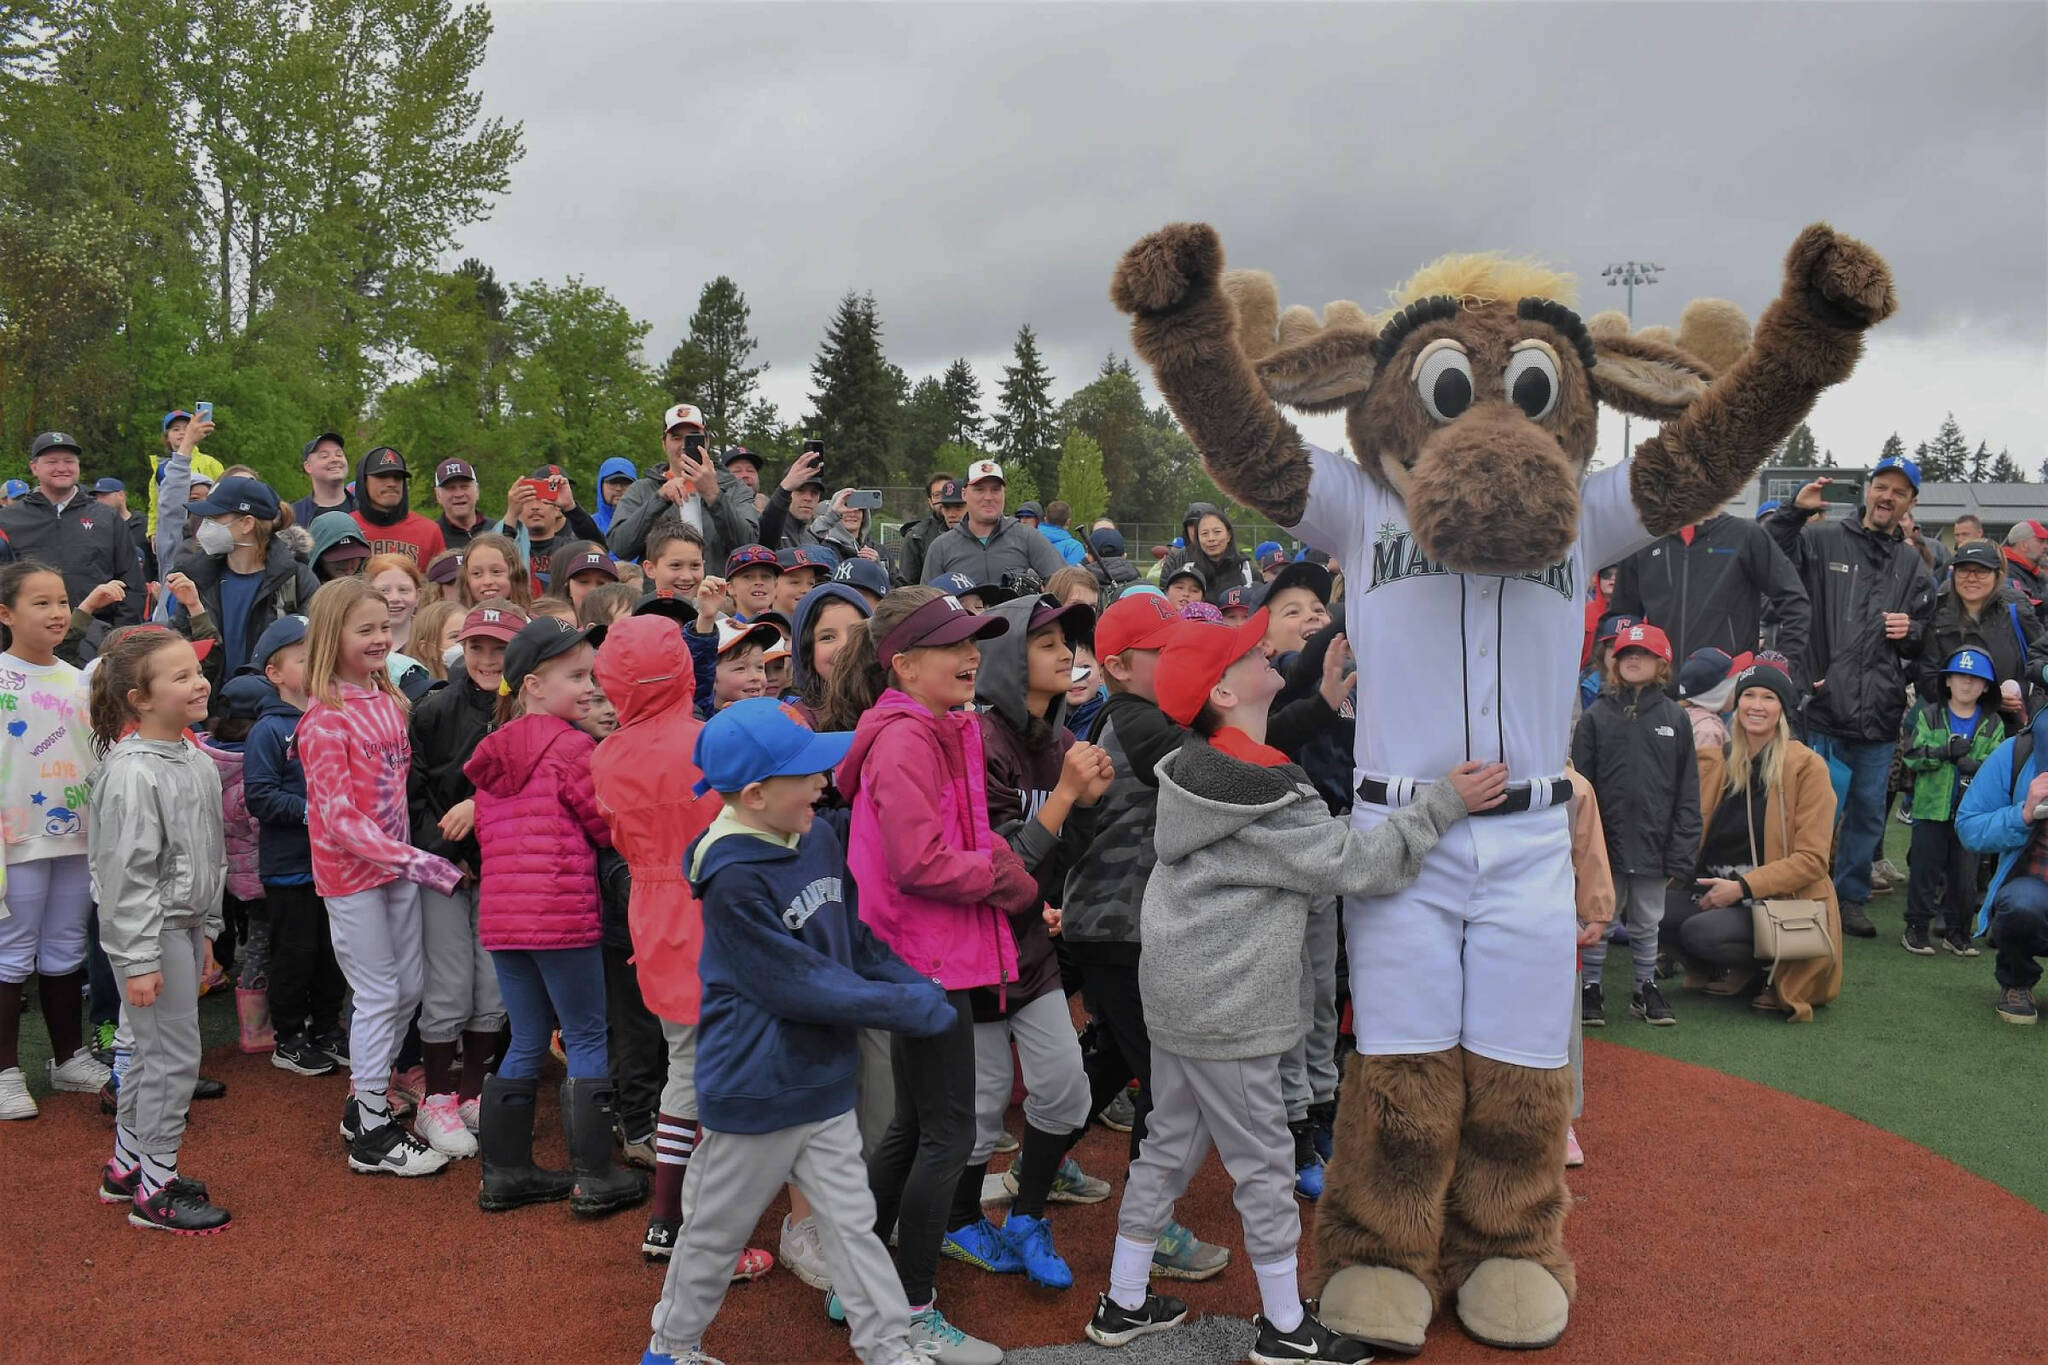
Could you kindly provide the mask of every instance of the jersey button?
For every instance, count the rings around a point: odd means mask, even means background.
[[[1490,713],[1490,705],[1483,705],[1480,709],[1482,716],[1489,715]]]

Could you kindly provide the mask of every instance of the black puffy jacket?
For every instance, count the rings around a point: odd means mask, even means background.
[[[476,686],[458,661],[445,684],[435,688],[413,706],[408,726],[411,754],[408,794],[413,845],[454,862],[465,862],[472,870],[480,868],[480,850],[473,835],[459,841],[447,841],[440,833],[439,822],[449,809],[474,795],[474,787],[462,768],[492,729],[497,696]]]
[[[1572,766],[1592,784],[1598,799],[1610,863],[1616,876],[1691,877],[1702,837],[1698,777],[1692,727],[1680,707],[1656,686],[1603,691],[1579,719],[1572,740]]]
[[[1878,535],[1853,517],[1810,525],[1807,512],[1789,502],[1770,518],[1766,527],[1798,569],[1812,605],[1813,623],[1803,674],[1815,690],[1805,709],[1805,724],[1822,733],[1858,741],[1896,741],[1905,711],[1910,664],[1921,653],[1932,608],[1932,582],[1917,551],[1897,534]],[[1896,641],[1886,638],[1883,614],[1904,613],[1912,619],[1906,634]]]
[[[1666,536],[1621,562],[1617,569],[1616,587],[1605,613],[1643,619],[1664,629],[1679,663],[1701,648],[1715,647],[1733,656],[1765,647],[1777,650],[1801,666],[1807,652],[1811,614],[1807,593],[1794,566],[1763,528],[1750,521],[1719,514],[1696,525],[1689,545],[1680,534]]]

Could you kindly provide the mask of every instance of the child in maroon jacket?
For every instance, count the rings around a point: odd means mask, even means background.
[[[595,741],[576,725],[592,705],[595,627],[580,631],[555,618],[538,618],[524,626],[507,646],[500,696],[500,727],[481,742],[463,770],[476,786],[476,834],[482,854],[478,939],[491,954],[513,1033],[480,1114],[479,1146],[484,1168],[479,1205],[492,1212],[567,1196],[573,1212],[595,1216],[640,1204],[648,1193],[641,1173],[612,1162],[614,1091],[609,1073],[596,849],[611,846],[611,831],[597,804],[590,768]],[[574,1182],[532,1166],[532,1095],[554,1021],[559,1021],[569,1071],[561,1092],[564,1128],[574,1173]]]

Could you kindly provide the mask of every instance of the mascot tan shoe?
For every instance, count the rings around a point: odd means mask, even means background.
[[[1542,1349],[1557,1343],[1568,1322],[1569,1300],[1558,1280],[1537,1261],[1493,1258],[1482,1261],[1457,1291],[1456,1314],[1467,1333],[1483,1344],[1502,1349]]]
[[[1332,1274],[1319,1299],[1318,1318],[1327,1326],[1384,1351],[1405,1355],[1420,1353],[1434,1312],[1432,1296],[1422,1280],[1414,1275],[1389,1266],[1349,1266]]]

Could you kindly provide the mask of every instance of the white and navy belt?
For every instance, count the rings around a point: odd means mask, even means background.
[[[1471,813],[1476,817],[1496,816],[1564,806],[1571,799],[1572,789],[1568,778],[1556,778],[1510,783],[1504,800],[1488,809]],[[1360,781],[1356,790],[1358,797],[1368,803],[1393,808],[1401,808],[1413,802],[1428,782],[1406,777],[1379,778],[1368,776]]]

